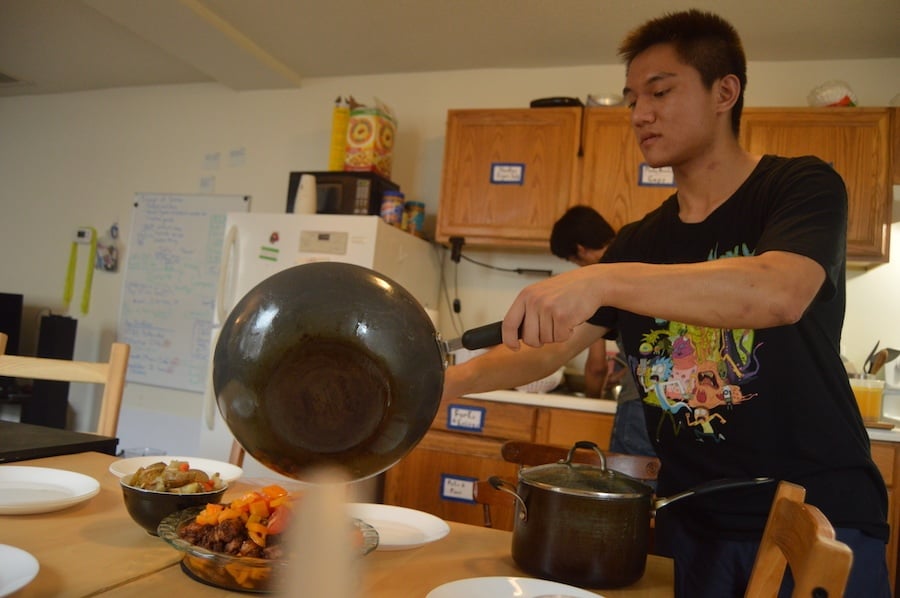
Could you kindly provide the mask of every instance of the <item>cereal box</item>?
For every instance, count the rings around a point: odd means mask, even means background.
[[[358,106],[351,107],[349,122],[347,128],[347,140],[344,167],[344,171],[373,171],[388,179],[391,177],[393,148],[396,126],[396,121],[390,110],[383,104],[376,100],[376,107]]]

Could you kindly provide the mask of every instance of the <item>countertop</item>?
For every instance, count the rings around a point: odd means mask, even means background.
[[[616,401],[600,399],[595,399],[555,393],[531,393],[513,390],[496,391],[466,395],[469,398],[509,403],[575,410],[599,413],[614,414],[616,409]],[[867,428],[870,439],[885,442],[900,442],[900,420],[893,429]]]

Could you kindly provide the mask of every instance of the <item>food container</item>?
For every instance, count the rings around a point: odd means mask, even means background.
[[[404,213],[404,195],[401,191],[388,190],[384,192],[381,207],[381,218],[387,223],[393,226],[401,227],[403,223]]]
[[[209,492],[182,494],[141,489],[130,486],[121,478],[120,484],[126,509],[133,520],[146,530],[149,534],[157,535],[157,529],[160,523],[166,516],[190,507],[198,507],[202,509],[207,503],[219,503],[227,489],[227,485],[223,485],[220,489]]]
[[[425,213],[425,203],[416,201],[407,201],[404,206],[403,215],[403,223],[401,228],[419,237],[423,236]]]
[[[188,575],[199,581],[218,587],[239,592],[266,593],[276,590],[280,576],[288,569],[289,559],[269,559],[233,556],[208,550],[191,544],[180,537],[179,530],[194,520],[198,513],[203,510],[203,506],[186,509],[169,515],[159,524],[158,535],[175,549],[183,553],[182,568]],[[358,555],[363,556],[373,551],[378,546],[378,533],[372,526],[358,519],[353,519],[352,523],[362,536]]]
[[[381,103],[377,103],[376,107],[360,106],[351,108],[347,130],[344,171],[373,171],[389,179],[391,175],[396,120],[388,108]]]

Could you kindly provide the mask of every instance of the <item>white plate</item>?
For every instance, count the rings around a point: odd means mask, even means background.
[[[38,561],[28,552],[12,546],[0,544],[0,598],[8,596],[25,586],[32,581],[39,571]]]
[[[98,493],[100,488],[99,483],[94,478],[78,473],[62,470],[42,467],[2,466],[0,470],[0,514],[30,514],[50,512],[62,509],[90,499]]]
[[[379,544],[376,550],[387,551],[411,549],[441,539],[449,533],[449,527],[445,521],[430,514],[412,509],[388,505],[365,503],[349,503],[348,508],[351,516],[358,518],[371,525],[379,532]]]
[[[483,577],[458,580],[441,585],[427,594],[426,598],[538,598],[543,596],[565,598],[598,598],[598,595],[573,586],[545,580],[519,577],[501,577]]]
[[[110,464],[109,471],[120,478],[135,473],[139,468],[159,462],[168,464],[172,461],[180,461],[187,462],[191,468],[203,471],[210,475],[218,471],[222,480],[229,484],[240,478],[243,472],[241,468],[230,463],[196,457],[172,456],[164,455],[162,456],[143,456],[117,460]]]

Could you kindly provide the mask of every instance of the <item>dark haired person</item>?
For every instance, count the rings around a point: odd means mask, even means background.
[[[621,388],[616,396],[617,404],[609,446],[611,452],[649,456],[655,456],[655,452],[647,435],[641,397],[629,372],[610,368],[605,339],[601,339],[588,347],[584,366],[585,394],[589,397],[602,397],[606,387],[618,382]],[[615,231],[600,213],[588,206],[580,205],[569,209],[555,222],[551,232],[550,243],[551,252],[556,256],[579,266],[586,266],[598,263],[615,235]]]
[[[624,93],[639,146],[648,165],[673,168],[678,191],[640,221],[623,226],[597,265],[578,268],[524,288],[513,302],[504,320],[504,345],[446,372],[444,396],[512,387],[558,367],[613,330],[621,336],[628,363],[643,398],[648,430],[662,464],[657,490],[662,497],[713,479],[764,476],[795,482],[807,488],[806,500],[822,510],[854,555],[846,596],[890,596],[885,558],[887,493],[870,453],[869,441],[838,352],[845,305],[847,198],[842,179],[829,165],[815,157],[752,156],[740,147],[738,137],[746,78],[746,62],[739,36],[730,24],[711,13],[689,10],[651,20],[629,34],[619,48],[627,67]],[[775,488],[770,484],[691,497],[657,512],[656,544],[668,548],[675,561],[676,597],[743,596]],[[791,595],[789,575],[780,595]]]

